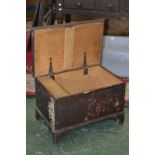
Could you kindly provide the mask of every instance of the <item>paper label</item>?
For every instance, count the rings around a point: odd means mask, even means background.
[[[54,105],[54,101],[50,96],[50,100],[48,104],[49,117],[51,126],[52,127],[52,131],[55,131],[55,112]]]

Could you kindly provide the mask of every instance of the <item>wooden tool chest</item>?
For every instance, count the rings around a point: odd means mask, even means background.
[[[118,78],[100,65],[101,57],[103,34],[104,24],[104,20],[93,20],[95,21],[90,21],[72,24],[49,26],[41,28],[36,28],[32,30],[33,54],[33,73],[35,78],[36,100],[36,110],[35,112],[37,120],[41,118],[44,119],[49,128],[52,133],[54,143],[58,142],[61,136],[70,130],[102,120],[109,119],[119,120],[119,124],[124,122],[124,108],[125,84]]]

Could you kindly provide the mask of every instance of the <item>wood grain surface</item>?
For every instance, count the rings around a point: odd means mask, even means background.
[[[54,71],[55,73],[68,69],[77,68],[82,67],[83,63],[84,53],[86,51],[87,55],[88,66],[98,64],[100,64],[101,52],[102,48],[103,28],[104,22],[100,20],[99,21],[91,22],[86,23],[86,22],[79,24],[75,24],[70,26],[66,25],[62,26],[63,25],[59,26],[54,27],[54,26],[34,30],[34,72],[35,77],[36,77],[48,74],[49,64],[49,58],[52,58],[53,65]]]
[[[60,74],[56,74],[55,76],[57,83],[58,83],[68,92],[72,95],[89,91],[92,91],[97,89],[109,87],[114,85],[121,84],[122,82],[122,81],[114,76],[104,69],[99,66],[93,66],[95,67],[90,67],[88,70],[88,75],[84,75],[82,69],[74,71],[66,72]]]
[[[53,66],[55,71],[61,71],[63,70],[64,60],[64,51],[65,33],[65,28],[63,27],[58,27],[56,28],[50,28],[42,29],[34,31],[34,65],[35,75],[36,77],[39,76],[47,74],[49,69],[49,58],[52,58]]]
[[[82,93],[84,93],[102,88],[104,88],[120,84],[123,82],[118,78],[114,76],[106,70],[103,68],[99,66],[89,67],[89,71],[88,75],[84,75],[83,73],[83,69],[75,70],[74,70],[67,72],[56,74],[55,75],[55,80],[52,79],[48,76],[41,77],[37,78],[48,91],[56,98],[72,95]]]
[[[56,98],[67,96],[70,94],[68,93],[59,85],[58,85],[56,81],[50,78],[50,76],[45,76],[43,77],[38,78],[38,80],[53,96],[54,94],[55,99]]]

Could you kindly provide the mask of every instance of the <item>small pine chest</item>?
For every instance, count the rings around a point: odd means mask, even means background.
[[[106,69],[101,66],[101,56],[104,25],[104,20],[94,20],[92,21],[50,26],[32,29],[33,63],[33,74],[35,78],[36,102],[36,107],[35,114],[37,120],[41,118],[46,122],[53,136],[53,142],[56,143],[60,140],[61,136],[73,129],[94,123],[98,121],[109,119],[119,120],[119,124],[124,122],[124,107],[125,85],[121,80]]]

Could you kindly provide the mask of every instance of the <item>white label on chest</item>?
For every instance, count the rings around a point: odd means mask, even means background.
[[[55,110],[54,105],[54,101],[50,96],[50,100],[48,104],[48,109],[50,122],[52,129],[52,131],[55,131],[55,112],[54,108]]]

